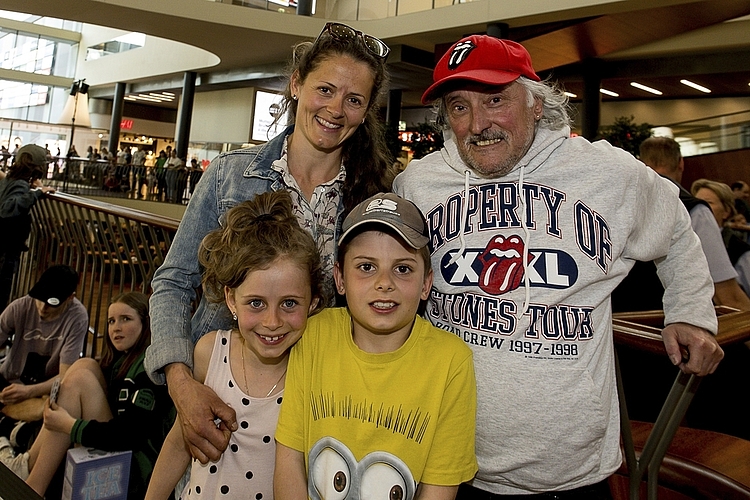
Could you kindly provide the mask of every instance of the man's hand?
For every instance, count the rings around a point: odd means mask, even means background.
[[[671,362],[678,367],[685,373],[704,376],[714,372],[724,355],[723,351],[713,335],[701,328],[684,323],[674,323],[665,327],[662,332],[663,341]],[[685,348],[687,352],[687,362],[683,358],[681,348]]]
[[[26,400],[33,396],[31,387],[23,384],[11,384],[4,388],[0,394],[0,402],[7,405],[18,403]]]
[[[202,463],[218,460],[227,446],[231,433],[237,429],[236,415],[234,410],[220,399],[212,389],[193,379],[187,366],[175,363],[166,367],[167,383],[169,392],[180,416],[183,435],[192,455]],[[214,422],[218,417],[221,421],[218,425]]]

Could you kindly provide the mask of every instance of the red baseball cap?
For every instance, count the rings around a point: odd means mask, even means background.
[[[467,80],[492,85],[502,85],[514,81],[521,75],[535,81],[540,81],[539,77],[534,71],[528,51],[519,43],[486,35],[471,35],[456,42],[441,58],[433,71],[433,83],[424,93],[421,100],[423,104],[427,104],[441,96],[441,89],[446,83],[456,80]]]

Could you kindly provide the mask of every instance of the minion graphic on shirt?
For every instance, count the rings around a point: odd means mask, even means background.
[[[323,437],[310,450],[309,461],[308,495],[315,500],[413,500],[417,486],[407,465],[395,455],[381,451],[369,452],[361,461],[357,461],[353,454],[345,444],[331,437]]]

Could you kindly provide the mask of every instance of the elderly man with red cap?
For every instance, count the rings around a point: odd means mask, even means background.
[[[415,202],[427,217],[435,279],[425,314],[434,324],[460,336],[473,349],[478,390],[476,450],[480,470],[472,482],[460,488],[458,498],[477,499],[527,498],[610,499],[607,478],[620,466],[619,421],[611,320],[610,294],[637,260],[655,260],[666,289],[663,300],[667,323],[662,335],[670,360],[684,372],[704,375],[713,372],[724,354],[713,337],[718,326],[712,302],[713,289],[705,258],[675,187],[627,153],[603,141],[592,143],[581,137],[571,137],[567,99],[560,89],[536,76],[529,53],[518,43],[474,34],[455,43],[434,68],[434,84],[423,94],[423,103],[434,102],[445,139],[444,148],[410,164],[394,183],[395,192]],[[681,356],[681,346],[689,351],[689,359]]]

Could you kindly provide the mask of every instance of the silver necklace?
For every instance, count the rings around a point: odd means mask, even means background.
[[[245,345],[245,339],[240,332],[240,336],[242,341],[241,357],[244,383],[245,385],[245,389],[248,393],[250,392],[248,383],[246,375],[246,371],[244,354],[246,346]],[[275,384],[271,388],[265,397],[269,397],[274,391],[282,380],[286,373],[287,369],[286,366],[281,375]]]

